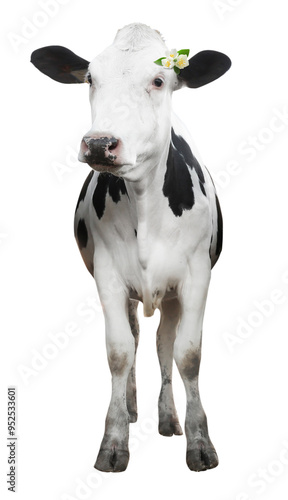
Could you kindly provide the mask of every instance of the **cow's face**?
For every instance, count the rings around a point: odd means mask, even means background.
[[[156,65],[154,61],[164,56],[167,49],[159,33],[143,25],[136,24],[127,26],[118,32],[113,44],[89,63],[64,47],[52,46],[36,50],[32,55],[31,61],[38,69],[52,78],[63,83],[82,83],[86,81],[90,86],[90,98],[92,118],[92,125],[81,141],[79,160],[88,163],[94,170],[110,172],[130,180],[136,180],[142,177],[149,169],[158,164],[162,155],[167,153],[170,138],[171,120],[171,96],[173,91],[184,85],[191,87],[199,87],[216,79],[229,69],[231,63],[228,57],[223,54],[212,51],[201,52],[189,60],[189,66],[180,72],[179,76],[172,70]]]
[[[130,53],[112,46],[106,50],[92,61],[88,69],[87,78],[90,84],[90,98],[92,117],[92,126],[82,140],[79,156],[79,160],[87,162],[93,169],[110,171],[125,177],[133,177],[140,174],[139,168],[145,170],[159,160],[169,141],[169,134],[171,118],[171,95],[178,85],[178,81],[176,73],[156,65],[153,61],[164,53],[163,44],[155,43],[153,47]]]

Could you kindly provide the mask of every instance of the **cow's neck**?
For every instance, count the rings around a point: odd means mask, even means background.
[[[164,205],[167,206],[167,200],[163,195],[163,186],[165,174],[167,166],[167,158],[169,149],[170,137],[163,148],[163,154],[155,162],[153,168],[147,166],[147,174],[137,181],[132,182],[126,181],[125,182],[130,201],[133,207],[132,214],[135,219],[133,220],[137,234],[139,261],[144,270],[147,267],[150,245],[154,241],[160,230],[162,225],[162,215],[164,212]]]

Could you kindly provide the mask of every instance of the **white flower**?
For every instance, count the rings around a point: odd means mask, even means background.
[[[187,55],[181,54],[183,55],[178,56],[177,61],[176,59],[175,65],[177,68],[182,69],[188,66],[189,64],[188,60]]]
[[[175,63],[174,62],[172,58],[168,57],[163,59],[161,60],[163,61],[161,61],[164,68],[172,69],[173,68]]]
[[[153,62],[167,69],[174,69],[175,73],[178,75],[180,74],[180,70],[188,66],[189,64],[188,57],[189,53],[189,49],[185,49],[177,51],[176,49],[166,50],[166,57],[162,57]]]
[[[173,59],[177,58],[178,54],[177,50],[176,49],[173,49],[166,51],[166,58],[168,58],[169,60],[169,58],[173,60]]]

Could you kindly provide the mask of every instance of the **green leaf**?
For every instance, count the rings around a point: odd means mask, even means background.
[[[156,64],[162,66],[162,62],[161,61],[166,58],[164,57],[162,57],[157,60],[153,62]]]
[[[190,51],[190,49],[183,49],[178,51],[178,55],[187,55],[188,58]]]
[[[180,73],[180,69],[175,66],[173,67],[175,68],[173,68],[176,74],[178,75]]]

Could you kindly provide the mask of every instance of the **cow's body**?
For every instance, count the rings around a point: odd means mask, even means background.
[[[34,51],[31,61],[44,73],[56,80],[65,83],[82,83],[85,73],[90,85],[90,98],[92,110],[92,128],[82,140],[79,159],[90,164],[92,169],[81,191],[75,214],[75,235],[86,266],[95,279],[105,318],[107,352],[112,378],[112,394],[106,420],[105,432],[95,466],[102,471],[124,471],[129,461],[128,443],[129,424],[137,419],[135,372],[135,358],[139,333],[137,314],[138,301],[143,301],[144,316],[151,316],[158,307],[162,313],[157,335],[157,350],[161,369],[162,383],[159,399],[159,433],[167,436],[182,434],[173,400],[172,385],[172,365],[174,357],[185,386],[187,397],[185,429],[187,440],[187,463],[190,469],[198,471],[215,467],[218,462],[217,455],[208,435],[207,420],[201,404],[198,388],[198,377],[201,354],[202,324],[211,271],[220,254],[222,245],[222,217],[214,186],[209,173],[196,157],[187,132],[171,110],[171,93],[182,86],[199,87],[221,76],[230,66],[230,60],[224,54],[204,50],[189,60],[189,66],[178,75],[172,71],[157,68],[153,61],[164,54],[165,45],[159,33],[143,25],[136,24],[119,31],[113,44],[90,63],[61,47],[54,46]],[[118,95],[122,92],[122,100],[119,107]],[[122,101],[128,104],[123,110]]]
[[[117,289],[116,278],[122,283],[129,297],[143,302],[145,315],[150,316],[162,301],[177,297],[187,274],[187,263],[199,249],[211,259],[211,268],[217,262],[222,246],[222,218],[214,186],[208,171],[195,157],[188,137],[185,129],[178,119],[174,116],[171,132],[171,140],[160,165],[152,171],[151,178],[135,184],[106,173],[91,172],[85,182],[78,201],[75,216],[75,235],[84,261],[90,273],[96,277],[97,269],[107,268],[103,287],[109,290]],[[170,147],[175,155],[174,168],[168,161]],[[107,279],[108,270],[114,271],[111,279]],[[189,148],[193,156],[186,152]]]

